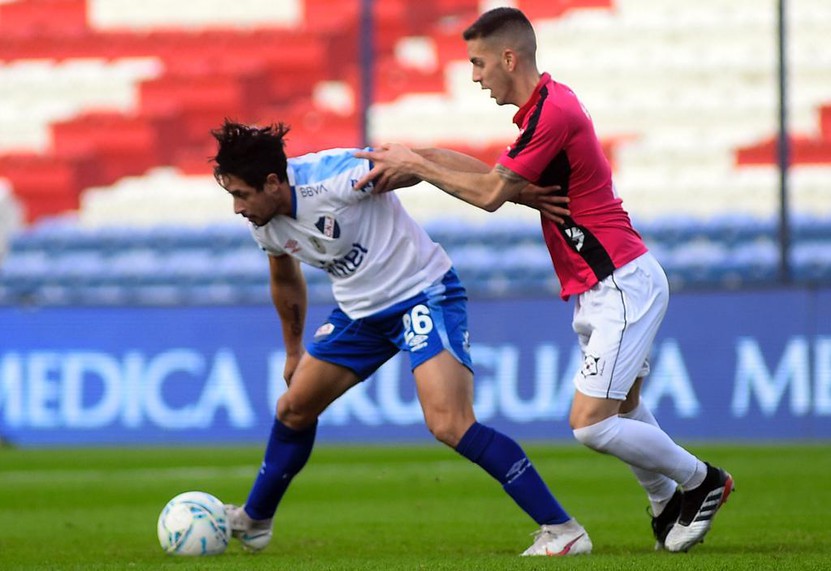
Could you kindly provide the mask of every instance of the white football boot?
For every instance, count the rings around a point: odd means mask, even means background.
[[[666,550],[673,552],[685,552],[697,543],[701,543],[711,527],[715,516],[720,507],[726,502],[734,487],[734,482],[732,476],[722,469],[713,467],[707,464],[708,473],[701,485],[688,491],[684,491],[680,514],[678,520],[668,533],[664,543]]]
[[[654,548],[656,550],[664,550],[667,536],[677,522],[681,512],[683,498],[683,494],[680,488],[676,490],[659,515],[651,517],[651,525],[656,542]],[[647,513],[652,514],[651,508],[647,508]]]
[[[262,520],[254,520],[246,513],[243,506],[238,506],[231,504],[225,504],[226,513],[231,530],[232,536],[240,540],[246,550],[252,552],[260,551],[266,547],[270,541],[272,534],[272,528],[273,518]]]
[[[524,556],[561,556],[587,554],[591,553],[592,543],[586,531],[574,518],[562,524],[544,525],[534,533],[535,539],[533,544],[520,555]]]

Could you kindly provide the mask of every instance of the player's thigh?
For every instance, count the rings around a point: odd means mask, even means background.
[[[619,413],[623,401],[619,400],[589,396],[578,390],[574,393],[569,419],[569,423],[572,429],[575,429],[593,425]]]
[[[425,410],[458,414],[465,414],[472,412],[473,394],[473,373],[447,351],[443,351],[432,358],[418,366],[413,372],[420,402]]]
[[[629,392],[625,401],[621,405],[619,413],[626,414],[632,412],[639,406],[641,389],[643,381],[643,377],[638,377]]]
[[[306,425],[313,421],[335,400],[360,381],[358,375],[350,369],[340,365],[321,360],[307,353],[302,358],[288,388],[278,401],[277,414],[281,421],[294,428],[293,424]]]
[[[370,376],[383,364],[399,352],[399,348],[391,337],[387,330],[397,330],[401,328],[399,314],[386,315],[382,314],[363,319],[354,320],[350,318],[341,310],[337,308],[327,317],[326,322],[317,329],[313,341],[307,348],[307,353],[319,360],[351,370],[362,380]]]

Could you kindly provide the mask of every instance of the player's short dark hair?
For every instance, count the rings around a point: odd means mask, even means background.
[[[290,128],[281,122],[263,127],[245,125],[226,119],[221,127],[210,132],[218,143],[218,152],[212,159],[215,163],[214,176],[219,180],[224,176],[231,175],[239,178],[247,184],[259,190],[263,189],[268,175],[272,173],[276,174],[282,183],[287,179],[287,159],[284,139]]]
[[[463,33],[463,39],[466,41],[477,39],[486,39],[493,35],[504,31],[517,30],[534,35],[533,26],[523,12],[519,9],[508,7],[498,7],[481,14]]]

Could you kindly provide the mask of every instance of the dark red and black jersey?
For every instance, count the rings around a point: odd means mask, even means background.
[[[543,234],[561,285],[561,295],[564,299],[587,290],[619,268],[647,251],[645,244],[634,228],[613,185],[611,167],[604,154],[588,113],[571,89],[552,80],[546,72],[541,78],[532,96],[515,114],[514,121],[520,129],[519,138],[498,158],[498,163],[539,186],[561,186],[560,193],[569,197],[570,217],[562,227],[541,217]]]

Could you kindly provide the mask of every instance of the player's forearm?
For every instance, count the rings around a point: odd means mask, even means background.
[[[496,171],[474,172],[452,169],[421,156],[421,160],[416,161],[408,170],[423,180],[436,186],[448,194],[485,210],[493,212],[499,208],[506,201],[513,198],[518,190],[507,187]]]
[[[466,172],[484,173],[488,173],[491,169],[490,165],[480,160],[460,152],[448,149],[436,148],[423,148],[419,149],[412,149],[415,153],[430,161],[449,169]]]
[[[304,329],[307,306],[306,292],[304,283],[301,291],[295,286],[295,291],[290,292],[284,287],[276,286],[272,283],[271,294],[274,305],[280,318],[285,349],[288,354],[298,354],[303,351],[302,338]]]
[[[296,271],[289,276],[271,277],[270,291],[273,304],[278,314],[281,324],[284,343],[287,353],[292,354],[300,354],[303,350],[302,339],[307,309],[307,292],[306,283],[301,271],[296,266]]]

